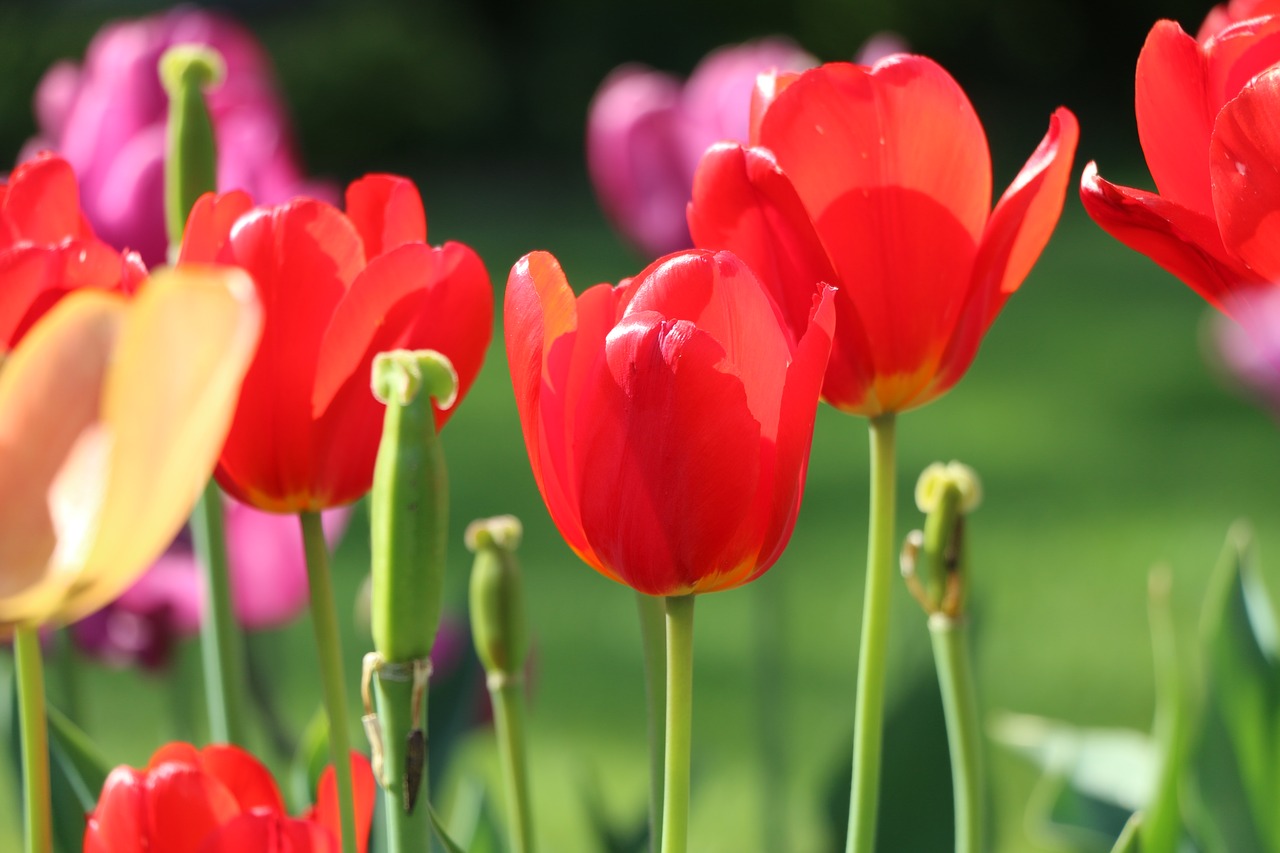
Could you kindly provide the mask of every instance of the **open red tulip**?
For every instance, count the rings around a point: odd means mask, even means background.
[[[843,411],[871,416],[919,407],[950,389],[970,366],[985,333],[1011,293],[1019,288],[1058,222],[1078,136],[1076,118],[1062,107],[1051,116],[1048,133],[992,211],[991,163],[985,133],[966,95],[944,69],[924,57],[898,54],[869,67],[836,62],[796,75],[762,76],[753,107],[751,148],[724,143],[708,151],[699,167],[687,218],[696,246],[738,253],[771,289],[793,329],[803,328],[810,302],[823,284],[836,286],[836,337],[822,392],[824,400]]]
[[[599,284],[576,298],[555,258],[540,251],[524,257],[511,271],[505,298],[505,332],[508,358],[523,431],[535,478],[553,519],[573,551],[604,575],[650,595],[668,596],[727,589],[748,582],[773,566],[790,536],[800,505],[820,384],[835,327],[832,290],[814,291],[808,323],[794,336],[773,299],[743,262],[728,252],[687,251],[663,258],[617,288]]]
[[[1280,183],[1274,167],[1280,156],[1280,50],[1280,15],[1267,15],[1229,24],[1198,42],[1172,21],[1159,21],[1150,32],[1137,61],[1135,106],[1140,141],[1158,193],[1111,184],[1100,176],[1094,162],[1087,165],[1082,177],[1081,198],[1090,216],[1113,237],[1151,258],[1225,313],[1238,315],[1251,309],[1250,290],[1280,280],[1280,227],[1276,222],[1280,204]]]
[[[84,853],[136,853],[141,850],[179,853],[338,853],[340,846],[333,767],[326,768],[321,778],[316,805],[301,818],[288,817],[278,788],[265,767],[246,751],[232,745],[212,745],[199,750],[186,743],[170,743],[155,752],[144,770],[119,766],[108,776],[97,805],[88,818],[84,839]],[[351,761],[355,784],[356,824],[359,853],[366,853],[376,791],[370,763],[362,755],[352,752]]]
[[[227,432],[242,379],[258,339],[262,315],[248,278],[240,270],[185,266],[162,272],[143,283],[134,298],[89,289],[70,294],[31,328],[0,371],[0,635],[17,625],[74,620],[99,608],[123,592],[162,551],[186,519],[207,482]]]
[[[323,202],[301,198],[271,208],[255,208],[246,193],[207,194],[195,204],[184,235],[180,258],[237,265],[252,274],[266,313],[262,344],[250,368],[216,476],[223,489],[242,502],[277,513],[318,510],[353,502],[370,489],[384,411],[370,390],[371,361],[376,353],[396,348],[433,349],[446,355],[459,373],[459,400],[477,375],[492,332],[492,288],[481,260],[469,247],[453,242],[434,248],[426,244],[426,221],[420,197],[410,180],[387,175],[370,175],[349,185],[345,213]],[[437,411],[437,426],[445,423],[450,411]]]
[[[18,165],[5,183],[0,183],[0,352],[12,349],[29,328],[61,298],[73,290],[93,289],[131,293],[147,272],[136,252],[119,253],[96,237],[81,209],[77,179],[68,163],[60,157],[44,153]]]

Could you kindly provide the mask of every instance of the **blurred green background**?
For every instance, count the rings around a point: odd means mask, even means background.
[[[462,240],[482,253],[499,292],[512,262],[532,248],[553,251],[576,287],[630,275],[643,264],[607,227],[587,184],[580,143],[587,103],[599,79],[615,64],[635,59],[684,74],[712,46],[770,33],[786,33],[823,59],[846,58],[876,30],[891,29],[946,66],[971,94],[991,141],[998,190],[1008,182],[1042,135],[1051,109],[1065,103],[1082,119],[1080,166],[1092,158],[1114,182],[1146,186],[1132,115],[1133,65],[1148,28],[1162,16],[1194,29],[1208,8],[1200,3],[953,0],[646,3],[371,0],[356,4],[245,1],[227,6],[259,33],[275,60],[309,171],[344,181],[370,170],[398,170],[420,181],[434,242]],[[982,473],[987,499],[970,526],[977,672],[984,708],[1038,713],[1087,725],[1149,727],[1152,693],[1145,597],[1147,571],[1159,561],[1171,567],[1178,624],[1189,649],[1207,576],[1232,520],[1249,517],[1257,526],[1264,564],[1280,542],[1273,472],[1280,470],[1280,441],[1274,421],[1226,387],[1203,351],[1204,304],[1183,285],[1109,239],[1087,219],[1072,191],[1057,235],[994,327],[968,377],[944,399],[900,418],[899,536],[919,521],[910,496],[916,474],[931,460],[960,458]],[[763,813],[778,814],[788,830],[787,853],[824,853],[843,844],[828,807],[844,805],[865,542],[867,457],[864,422],[821,409],[805,502],[789,552],[760,582],[698,602],[692,850],[707,853],[761,852]],[[586,803],[596,795],[610,816],[629,823],[643,810],[646,766],[640,658],[632,593],[582,566],[561,542],[540,501],[525,458],[501,345],[500,318],[487,366],[444,437],[452,471],[451,603],[462,613],[469,560],[460,533],[471,518],[512,511],[526,521],[523,554],[537,661],[530,703],[536,819],[543,850],[593,851]],[[932,852],[950,848],[946,760],[924,618],[899,588],[892,625],[891,712],[880,850]],[[29,97],[43,69],[58,58],[78,56],[102,20],[161,8],[156,3],[52,2],[0,7],[0,159],[9,161],[33,129]],[[152,676],[85,669],[84,723],[112,761],[140,764],[168,733],[169,692]],[[310,627],[304,622],[261,638],[292,724],[300,729],[318,701]],[[998,852],[1058,850],[1025,828],[1022,814],[1037,773],[995,747],[989,750]],[[761,764],[756,699],[771,694],[783,718],[784,772],[766,777]],[[467,743],[438,799],[447,810],[459,779],[497,771],[491,742],[483,732]],[[367,562],[367,537],[358,521],[338,551],[340,602],[351,601]],[[768,619],[780,622],[783,674],[759,684],[756,639]],[[0,780],[0,849],[13,849],[19,826],[10,768]],[[353,710],[359,657],[371,645],[350,620],[344,622]]]

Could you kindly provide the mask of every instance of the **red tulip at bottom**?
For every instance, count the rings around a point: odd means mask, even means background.
[[[798,339],[788,328],[776,303],[743,262],[729,252],[688,251],[664,257],[618,288],[600,284],[575,297],[557,261],[540,251],[521,259],[511,271],[505,298],[505,335],[512,380],[534,475],[551,515],[572,550],[601,573],[648,595],[670,596],[732,588],[758,577],[778,559],[792,531],[802,496],[816,408],[834,329],[833,289],[816,293],[808,324]]]
[[[88,817],[84,839],[84,853],[142,853],[147,850],[168,853],[338,853],[340,847],[336,787],[332,766],[321,777],[316,805],[300,819],[286,815],[282,797],[268,771],[248,753],[236,746],[214,745],[199,750],[186,743],[171,743],[157,750],[144,770],[118,766],[108,777],[95,810]],[[369,763],[362,756],[352,753],[360,853],[366,853],[376,788]]]

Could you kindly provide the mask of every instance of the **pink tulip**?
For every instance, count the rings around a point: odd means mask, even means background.
[[[189,538],[182,535],[134,585],[104,610],[76,624],[73,629],[77,643],[90,654],[113,664],[139,663],[148,668],[164,667],[174,639],[198,633],[204,602],[204,584]],[[282,625],[300,614],[307,604],[309,591],[300,530],[296,517],[263,512],[227,498],[224,505],[230,579],[236,618],[245,629],[256,630]],[[331,547],[342,535],[351,514],[347,507],[323,513],[324,528]]]
[[[195,43],[213,46],[224,58],[227,72],[225,80],[208,94],[219,154],[218,179],[219,190],[244,189],[263,204],[276,204],[299,194],[336,200],[336,188],[307,184],[299,171],[284,108],[275,86],[266,55],[248,31],[224,15],[183,7],[156,16],[107,24],[90,42],[83,65],[63,61],[50,68],[37,88],[35,102],[38,136],[29,142],[22,160],[38,149],[52,149],[68,160],[80,178],[83,209],[99,237],[116,248],[137,250],[149,266],[164,260],[167,244],[163,213],[163,162],[168,102],[158,77],[158,61],[166,49],[176,44]]]
[[[685,214],[697,165],[705,149],[721,140],[746,141],[751,94],[758,74],[769,70],[799,71],[817,64],[814,58],[786,39],[771,39],[719,48],[704,58],[684,85],[675,76],[640,65],[624,65],[614,70],[599,87],[589,110],[586,141],[587,166],[602,207],[621,233],[647,256],[662,255],[691,245]]]
[[[1235,307],[1231,313],[1238,321],[1217,313],[1211,320],[1212,341],[1224,367],[1242,387],[1280,419],[1280,289],[1264,288],[1251,293],[1248,302]]]

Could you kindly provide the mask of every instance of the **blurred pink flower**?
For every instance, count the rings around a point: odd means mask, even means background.
[[[204,585],[189,537],[183,534],[134,585],[109,606],[72,626],[77,645],[93,656],[118,666],[136,662],[148,668],[164,667],[173,643],[178,638],[195,634],[199,630],[204,600]],[[309,591],[299,525],[296,516],[266,513],[227,498],[224,503],[229,572],[235,613],[240,624],[248,631],[280,626],[300,614],[307,604]],[[323,512],[323,526],[331,548],[340,538],[350,517],[349,507]]]
[[[1211,338],[1223,365],[1236,381],[1280,419],[1280,288],[1258,288],[1249,294],[1249,299],[1228,307],[1238,322],[1217,311],[1211,319]]]
[[[300,173],[287,120],[265,53],[247,30],[226,16],[190,8],[180,8],[150,17],[106,24],[91,41],[82,66],[66,60],[51,67],[36,89],[35,106],[38,134],[25,148],[20,161],[42,148],[56,151],[69,161],[80,179],[83,209],[99,237],[116,248],[137,250],[149,266],[164,261],[167,245],[163,213],[163,155],[168,102],[158,77],[158,61],[166,49],[179,43],[207,44],[223,54],[227,78],[208,95],[219,153],[218,190],[244,189],[262,204],[277,204],[299,194],[337,201],[336,186],[308,184]]]
[[[798,71],[814,66],[817,60],[788,40],[777,38],[719,48],[704,57],[684,85],[676,76],[636,64],[620,66],[607,76],[592,99],[587,122],[586,153],[589,173],[602,206],[619,231],[648,257],[660,255],[692,245],[684,216],[697,164],[706,148],[721,140],[747,141],[750,98],[759,73],[771,70]]]

